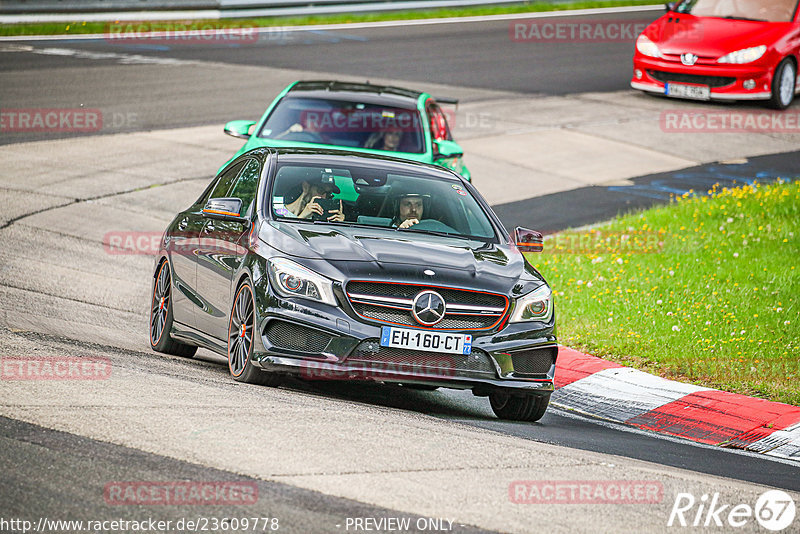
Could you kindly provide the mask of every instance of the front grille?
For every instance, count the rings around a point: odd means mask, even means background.
[[[281,320],[271,320],[266,328],[265,333],[267,338],[271,344],[278,348],[305,352],[320,353],[325,349],[330,341],[332,336],[308,327],[297,325]]]
[[[421,285],[355,281],[347,284],[347,295],[354,310],[363,317],[380,322],[408,326],[420,326],[411,313],[412,301],[417,294],[425,290],[435,290],[446,302],[446,314],[443,320],[430,328],[444,330],[477,330],[490,329],[500,322],[507,309],[508,301],[506,297],[498,294],[449,288],[433,287]]]
[[[557,348],[543,348],[539,349],[525,350],[510,353],[512,358],[512,362],[515,373],[524,374],[544,374],[548,373],[554,361],[557,352]]]
[[[358,363],[367,365],[371,369],[390,371],[429,377],[447,377],[456,376],[463,377],[496,378],[495,368],[487,353],[479,349],[473,349],[471,355],[462,355],[410,350],[380,346],[378,338],[361,342],[346,360],[348,364]]]
[[[648,74],[655,79],[663,83],[670,82],[686,83],[706,85],[714,88],[721,87],[732,84],[736,81],[736,78],[723,76],[709,76],[683,73],[679,73],[651,70],[647,70]]]

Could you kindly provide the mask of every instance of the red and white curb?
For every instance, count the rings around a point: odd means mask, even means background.
[[[556,389],[550,400],[555,406],[642,429],[680,437],[706,444],[747,450],[787,459],[800,461],[800,407],[668,380],[564,347],[559,348],[556,373]]]

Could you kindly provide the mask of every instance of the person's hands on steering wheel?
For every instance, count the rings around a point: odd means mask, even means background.
[[[406,229],[414,225],[419,223],[419,220],[415,218],[409,218],[411,219],[407,219],[401,223],[398,227],[398,229]]]

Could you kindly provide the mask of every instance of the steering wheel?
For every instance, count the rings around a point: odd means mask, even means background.
[[[283,136],[283,139],[287,140],[305,142],[321,142],[322,138],[321,135],[315,132],[307,131],[301,131],[299,132],[291,132]]]
[[[410,227],[410,229],[428,231],[440,232],[457,234],[458,233],[455,229],[444,223],[435,219],[423,219],[418,223]]]

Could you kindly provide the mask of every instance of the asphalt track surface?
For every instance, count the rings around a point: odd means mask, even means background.
[[[510,38],[510,20],[443,25],[358,29],[276,32],[263,35],[257,42],[244,44],[223,42],[185,44],[168,41],[160,43],[102,40],[17,41],[0,43],[0,51],[33,45],[41,53],[4,53],[0,66],[0,76],[18,76],[18,82],[0,86],[0,101],[6,109],[38,105],[67,108],[84,103],[89,107],[107,108],[113,106],[121,113],[136,111],[141,116],[138,125],[119,127],[118,131],[130,131],[140,128],[162,128],[226,122],[231,116],[258,117],[276,93],[269,80],[240,74],[226,79],[222,65],[259,66],[352,76],[362,80],[390,79],[405,80],[407,86],[427,86],[431,83],[467,88],[532,95],[561,95],[579,92],[627,89],[633,48],[629,39],[607,42],[536,41],[518,42]],[[645,24],[655,19],[661,12],[650,12],[556,19],[569,24],[587,20],[596,23]],[[168,76],[160,72],[130,72],[126,67],[149,61],[171,66]],[[206,69],[181,68],[199,61]],[[94,68],[81,75],[71,69],[85,69],[89,62]],[[61,70],[59,78],[50,78],[45,73]],[[81,56],[57,51],[66,49],[85,54]],[[153,100],[148,106],[142,106],[141,99]]]
[[[258,116],[275,91],[260,81],[213,75],[226,65],[275,67],[460,86],[466,98],[481,99],[484,91],[523,93],[534,96],[626,89],[631,51],[630,43],[513,43],[508,37],[508,22],[442,26],[286,34],[249,46],[177,46],[125,45],[103,42],[14,43],[41,49],[45,47],[83,51],[95,57],[80,57],[75,54],[11,52],[0,47],[0,74],[18,77],[23,83],[0,83],[2,107],[73,107],[83,102],[124,113],[146,100],[150,106],[135,124],[122,124],[118,132],[225,122],[229,118]],[[267,482],[197,464],[0,417],[2,516],[22,516],[35,504],[37,515],[59,516],[70,510],[84,517],[102,517],[111,511],[97,496],[97,489],[110,480],[190,479],[199,480],[248,480],[258,484],[260,494],[269,498],[269,513],[286,518],[296,532],[315,531],[351,516],[407,515],[383,508],[275,482]],[[424,414],[506,435],[576,449],[620,456],[800,492],[800,469],[795,465],[637,432],[552,409],[534,426],[495,420],[484,400],[462,392],[421,392],[373,386],[292,382],[285,385],[287,392]],[[634,190],[588,187],[495,207],[507,226],[520,223],[550,231],[604,220],[620,211],[666,201],[671,193],[700,188],[711,180],[742,180],[759,173],[766,180],[798,173],[797,153],[751,158],[747,165],[705,165],[679,173],[662,173],[634,179]],[[127,363],[147,356],[73,340],[52,339],[48,334],[8,333],[35,343],[66,343],[105,352]],[[145,60],[125,62],[102,54],[153,58],[165,65],[177,60],[168,80],[159,70],[136,70]],[[71,133],[2,136],[0,144],[75,136]],[[613,15],[609,19],[653,20],[657,15],[653,12],[635,15]],[[218,360],[208,371],[204,365],[192,373],[224,374]],[[195,510],[169,509],[174,518],[194,514]],[[65,511],[63,503],[83,498],[80,505]],[[168,371],[180,377],[187,362]],[[117,508],[112,509],[115,516],[132,515]],[[460,531],[480,531],[462,524]]]

